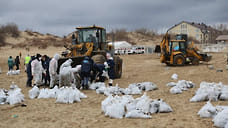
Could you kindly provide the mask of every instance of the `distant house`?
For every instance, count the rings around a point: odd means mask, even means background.
[[[228,35],[219,35],[216,39],[216,43],[223,43],[221,44],[225,43],[223,44],[228,43]]]
[[[217,35],[218,31],[211,27],[206,25],[207,24],[202,23],[198,23],[192,22],[183,21],[175,25],[169,29],[168,30],[169,33],[172,34],[187,34],[189,38],[190,37],[191,37],[195,39],[201,43],[215,43],[215,39]]]

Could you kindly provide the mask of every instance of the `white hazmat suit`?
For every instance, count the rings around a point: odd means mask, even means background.
[[[81,65],[77,65],[76,67],[71,69],[72,73],[73,71],[74,79],[74,86],[75,84],[77,88],[80,88],[80,82],[81,82],[80,78],[80,74],[79,74],[81,71]]]
[[[38,86],[38,85],[42,85],[43,84],[42,81],[42,74],[44,71],[43,67],[42,66],[41,61],[38,61],[38,59],[36,59],[32,61],[31,64],[32,74],[34,78],[34,84]]]
[[[50,88],[55,87],[53,86],[57,83],[58,77],[57,71],[58,65],[58,61],[60,57],[60,55],[59,54],[55,54],[55,55],[51,60],[49,64],[49,68],[50,80]]]
[[[60,72],[59,83],[59,87],[66,86],[71,86],[72,81],[73,83],[74,78],[74,74],[73,74],[71,65],[72,61],[73,60],[69,59],[63,63],[60,67]]]

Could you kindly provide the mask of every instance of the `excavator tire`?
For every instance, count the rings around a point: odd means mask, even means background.
[[[106,59],[103,55],[95,55],[91,57],[93,58],[91,59],[95,62],[93,63],[100,64],[105,64],[103,63],[107,60]]]
[[[195,57],[192,61],[191,63],[194,65],[199,65],[199,59]]]
[[[123,60],[118,56],[114,56],[115,68],[115,78],[121,78],[122,74],[122,68]]]
[[[177,55],[175,56],[174,57],[174,66],[183,66],[185,63],[185,58],[181,55]]]

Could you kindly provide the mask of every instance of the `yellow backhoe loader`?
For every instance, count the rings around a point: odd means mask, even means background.
[[[161,42],[160,47],[161,51],[161,55],[160,59],[161,63],[166,63],[167,65],[182,66],[188,64],[198,65],[200,61],[204,61],[207,62],[211,60],[212,56],[208,55],[204,53],[200,53],[198,48],[193,45],[195,44],[191,41],[188,41],[188,38],[186,34],[180,34],[176,35],[176,39],[172,40],[171,38],[170,40],[170,36],[167,32],[166,34]]]

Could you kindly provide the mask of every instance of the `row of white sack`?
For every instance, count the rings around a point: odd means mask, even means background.
[[[20,74],[20,70],[11,70],[6,73],[8,75],[19,75]]]
[[[206,101],[210,100],[211,101],[224,100],[228,100],[228,86],[221,83],[214,83],[204,82],[204,81],[200,83],[200,88],[198,88],[194,96],[189,100],[192,102]],[[170,93],[175,94],[183,93],[181,92],[189,89],[188,88],[196,87],[195,86],[195,84],[190,81],[180,80],[177,83],[173,82],[168,83],[166,86],[173,87],[170,89]]]
[[[77,88],[69,87],[65,87],[59,88],[56,86],[52,89],[48,89],[46,88],[40,89],[36,86],[33,87],[33,88],[29,90],[29,96],[31,99],[38,98],[56,98],[56,103],[69,103],[78,102],[82,101],[79,99],[83,98],[87,98],[87,97],[84,93],[80,92]],[[10,90],[0,89],[0,104],[8,104],[12,105],[23,102],[25,100],[20,88],[16,85],[14,83],[10,86]]]
[[[214,126],[218,127],[222,127],[223,128],[223,127],[228,128],[228,106],[216,106],[214,107],[210,102],[209,100],[203,107],[199,110],[198,115],[203,118],[213,118]]]
[[[129,84],[128,88],[122,88],[118,87],[118,84],[115,86],[106,87],[105,85],[106,84],[102,82],[98,82],[96,83],[92,83],[89,88],[93,90],[96,90],[96,93],[101,94],[103,94],[107,96],[111,94],[115,94],[116,95],[120,94],[129,95],[133,95],[142,94],[142,92],[143,90],[148,91],[159,89],[158,88],[155,84],[151,82],[147,82],[137,83]]]
[[[124,117],[127,118],[152,118],[151,114],[156,113],[163,113],[172,112],[172,108],[165,102],[161,99],[155,100],[150,99],[146,94],[146,93],[140,97],[135,99],[130,95],[117,96],[119,95],[114,96],[110,95],[105,99],[103,100],[101,104],[102,106],[102,111],[104,112],[105,116],[108,116],[112,118],[120,118],[120,119]]]
[[[40,99],[41,98],[56,98],[56,103],[71,103],[78,102],[82,101],[79,99],[83,98],[87,98],[87,96],[83,93],[79,91],[76,87],[63,87],[59,88],[56,86],[52,89],[44,88],[40,89],[36,86],[33,87],[33,88],[29,90],[29,97],[32,99],[36,98]]]
[[[36,86],[33,87],[33,88],[29,90],[29,96],[31,99],[38,98],[56,98],[56,102],[59,103],[68,103],[79,102],[81,97],[82,98],[86,98],[87,97],[84,93],[80,92],[77,88],[73,87],[65,87],[59,88],[56,86],[52,89],[45,88],[41,89],[40,89]],[[112,94],[141,94],[141,90],[145,90],[148,91],[152,90],[157,89],[157,86],[151,82],[143,82],[145,83],[140,83],[130,84],[128,88],[125,89],[117,87],[118,86],[112,87],[107,87],[106,88],[105,83],[95,83],[91,84],[90,89],[97,89],[96,91],[107,95]],[[18,86],[13,83],[10,88],[11,88],[6,94],[2,88],[0,91],[0,103],[3,104],[8,103],[11,105],[23,102],[24,100],[24,96],[21,92],[21,90]]]
[[[195,94],[190,100],[191,102],[208,101],[208,100],[211,101],[224,100],[228,100],[228,86],[221,83],[213,83],[205,82],[201,82],[200,85],[200,89],[199,87],[195,93]]]

